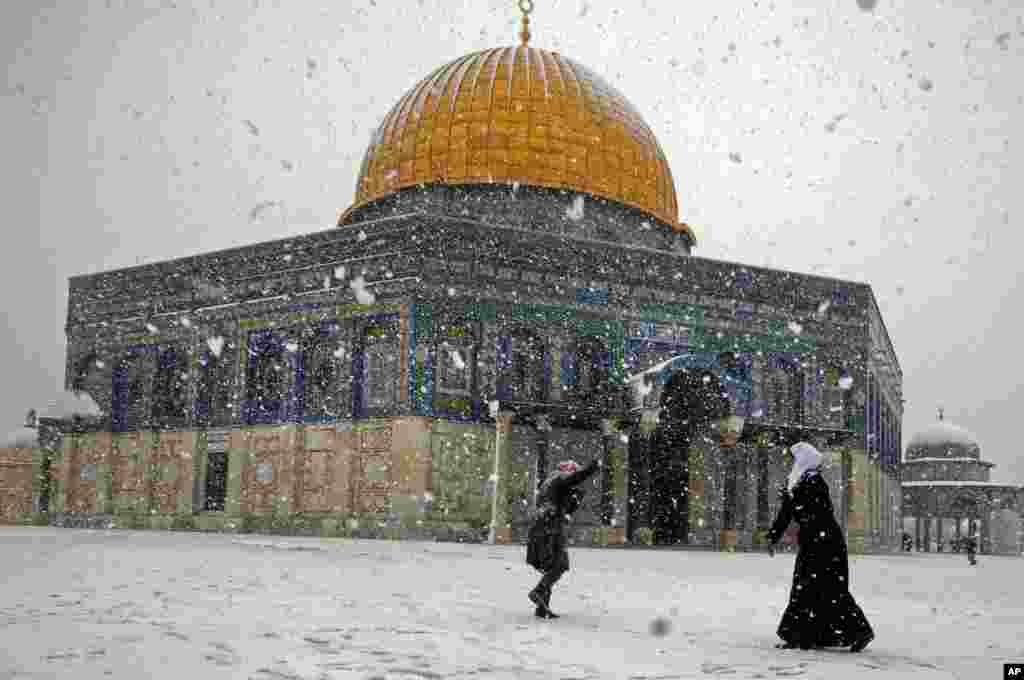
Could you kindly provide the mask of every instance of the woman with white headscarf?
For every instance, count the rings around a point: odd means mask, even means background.
[[[850,652],[860,652],[875,638],[871,627],[849,590],[849,573],[847,548],[841,528],[835,518],[828,487],[821,474],[822,454],[805,441],[790,447],[794,460],[787,487],[782,493],[782,505],[768,535],[770,545],[775,545],[792,520],[799,524],[798,549],[789,601],[777,631],[783,642],[779,647],[809,649],[817,647],[850,646]]]
[[[553,586],[569,568],[567,529],[572,515],[580,506],[584,494],[579,486],[597,471],[602,464],[596,459],[582,468],[573,460],[562,461],[539,488],[537,515],[529,533],[526,562],[543,574],[538,584],[527,596],[536,605],[535,614],[538,618],[559,618],[550,608],[550,600]]]

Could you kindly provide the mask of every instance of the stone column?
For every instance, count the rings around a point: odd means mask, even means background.
[[[938,552],[942,552],[943,550],[942,544],[944,540],[943,522],[943,518],[940,516],[937,520],[937,548]]]
[[[738,542],[737,519],[739,508],[737,488],[739,467],[738,459],[738,452],[735,446],[735,441],[723,440],[718,448],[717,453],[723,466],[722,493],[723,505],[719,541],[720,548],[726,551],[735,551]]]
[[[531,510],[536,510],[538,494],[540,486],[546,478],[548,469],[548,454],[550,447],[550,429],[546,429],[538,432],[536,443],[536,458],[534,468],[534,475],[535,483],[529,491],[529,501]]]
[[[496,544],[507,544],[511,542],[510,512],[505,501],[508,488],[509,459],[511,451],[511,431],[514,414],[509,412],[500,412],[496,418],[496,434],[499,440],[494,453],[497,457],[497,479],[494,489],[496,500],[494,516],[494,536]]]
[[[756,517],[758,498],[758,478],[755,455],[755,449],[749,445],[741,445],[740,452],[742,463],[738,484],[738,495],[741,502],[740,506],[739,525],[741,532],[740,544],[746,547],[754,546],[754,534],[757,527]]]
[[[627,503],[628,531],[633,542],[638,541],[637,531],[642,530],[649,531],[651,527],[650,516],[650,507],[649,452],[652,436],[642,432],[638,427],[631,431],[628,452],[627,473]]]
[[[918,515],[915,519],[915,550],[919,552],[922,551],[922,518]]]
[[[955,529],[955,540],[959,546],[961,538],[961,529],[962,517],[958,516],[955,519],[956,524]]]
[[[626,538],[625,531],[628,511],[627,466],[628,455],[627,442],[623,442],[623,435],[613,423],[605,421],[603,428],[605,458],[604,481],[607,485],[606,490],[607,516],[602,518],[607,529],[607,543],[615,545],[625,543]]]
[[[981,523],[981,528],[978,545],[978,550],[979,554],[988,554],[992,552],[991,547],[991,541],[990,510],[986,507],[982,514]]]

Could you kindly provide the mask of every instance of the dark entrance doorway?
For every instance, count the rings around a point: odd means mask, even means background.
[[[630,438],[630,533],[643,525],[651,528],[655,545],[687,544],[689,531],[689,488],[690,484],[689,455],[691,446],[697,436],[709,435],[712,422],[730,415],[731,406],[716,374],[709,369],[696,368],[675,370],[663,390],[660,401],[661,410],[659,425],[651,436]]]
[[[208,452],[205,498],[204,511],[221,511],[225,510],[226,488],[228,473],[228,452]]]

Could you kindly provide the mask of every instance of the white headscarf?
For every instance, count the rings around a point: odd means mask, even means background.
[[[819,470],[823,460],[823,456],[815,447],[808,443],[804,442],[799,442],[791,447],[794,459],[793,467],[788,479],[788,488],[791,493],[803,474],[811,470]]]

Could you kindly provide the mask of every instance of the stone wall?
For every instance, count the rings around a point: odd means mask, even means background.
[[[300,510],[308,512],[350,512],[353,506],[352,491],[352,465],[356,454],[355,437],[351,432],[339,432],[334,425],[317,425],[305,427],[305,456],[301,461],[301,487],[298,499]]]
[[[437,421],[430,434],[432,500],[430,504],[431,516],[437,520],[474,528],[483,528],[489,525],[491,506],[491,490],[486,486],[493,469],[494,429],[478,424]],[[511,448],[511,441],[505,444]]]
[[[873,531],[877,525],[878,510],[876,497],[879,486],[879,468],[869,460],[866,452],[860,449],[855,449],[847,452],[849,464],[849,476],[846,481],[847,489],[846,525],[848,546],[850,553],[862,553],[873,547]]]
[[[572,458],[583,464],[598,456],[605,458],[607,473],[588,482],[586,501],[572,523],[572,541],[582,544],[622,544],[629,503],[626,485],[626,444],[619,433],[555,428],[545,431],[512,424],[510,414],[499,419],[501,455],[497,488],[490,479],[494,470],[495,426],[489,424],[413,416],[327,424],[260,426],[218,432],[189,431],[75,434],[66,436],[52,464],[51,510],[58,525],[91,526],[108,517],[114,526],[242,531],[267,530],[332,535],[438,538],[475,541],[486,538],[494,494],[499,493],[498,541],[524,541],[536,500],[535,488],[560,460]],[[743,549],[759,546],[778,509],[778,491],[788,471],[779,445],[744,443],[724,452],[712,441],[701,441],[690,450],[690,544],[710,547],[733,546]],[[845,519],[851,553],[886,547],[872,537],[888,501],[887,480],[862,450],[826,449],[826,475],[840,524]],[[228,474],[224,512],[201,512],[209,442],[219,437],[226,442]],[[18,513],[31,512],[33,455],[21,453],[16,482],[6,482],[5,504],[19,497]],[[730,492],[734,503],[732,528],[724,526],[723,503]],[[728,465],[736,466],[733,491],[726,490]]]
[[[112,460],[112,490],[114,510],[118,512],[131,512],[144,513],[150,511],[151,474],[147,464],[151,457],[150,453],[155,447],[156,432],[131,432],[115,436],[113,440]]]
[[[156,435],[152,453],[150,498],[151,496],[151,511],[161,514],[183,514],[191,512],[193,487],[193,466],[192,462],[197,442],[196,432],[179,431],[177,432],[161,432]]]
[[[63,440],[61,450],[61,458],[56,470],[56,476],[62,480],[61,488],[62,496],[59,509],[66,512],[85,513],[109,512],[112,495],[112,467],[114,435],[108,432],[94,432],[66,436]]]
[[[0,448],[0,524],[15,523],[33,511],[33,482],[35,449],[23,448]]]

